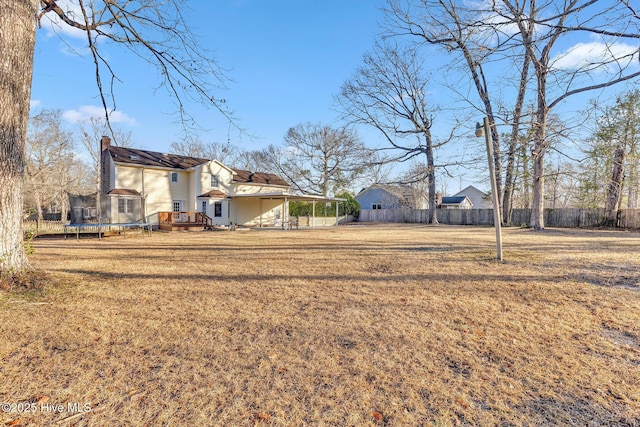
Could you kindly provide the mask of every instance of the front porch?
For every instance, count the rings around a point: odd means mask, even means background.
[[[213,228],[212,219],[202,212],[158,212],[158,225],[160,230],[167,231],[200,231]]]

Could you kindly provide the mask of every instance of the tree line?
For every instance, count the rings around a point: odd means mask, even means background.
[[[342,89],[340,99],[345,119],[377,129],[387,142],[387,149],[396,154],[395,160],[421,158],[423,172],[427,181],[430,207],[435,207],[435,182],[437,169],[445,169],[449,163],[436,160],[438,147],[455,141],[459,146],[470,126],[464,124],[473,116],[488,117],[496,174],[498,203],[507,223],[517,198],[525,199],[532,211],[530,224],[535,230],[544,228],[543,210],[548,200],[548,178],[560,178],[560,171],[553,172],[548,169],[550,153],[559,151],[561,141],[568,136],[568,125],[558,112],[569,100],[597,93],[639,78],[637,41],[640,37],[640,18],[636,6],[627,0],[606,2],[569,0],[555,2],[531,0],[504,0],[488,2],[463,2],[455,0],[389,0],[386,6],[381,41],[363,59],[363,64]],[[600,117],[596,134],[618,153],[608,163],[619,167],[601,172],[610,179],[596,183],[597,187],[607,186],[607,218],[620,204],[623,181],[631,192],[634,166],[624,167],[624,162],[633,163],[632,144],[620,142],[619,136],[605,131],[604,118]],[[451,100],[465,106],[455,111],[457,121],[448,124],[453,130],[450,136],[438,139],[433,136],[439,111],[433,91],[437,84],[446,88]],[[442,68],[432,62],[436,51],[449,59]],[[575,141],[581,153],[594,155],[586,141]],[[428,222],[438,222],[434,209]],[[589,184],[586,179],[578,187],[585,189]],[[599,151],[605,158],[612,153]]]

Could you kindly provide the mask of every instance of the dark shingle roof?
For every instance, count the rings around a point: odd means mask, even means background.
[[[448,196],[446,197],[442,197],[442,204],[459,204],[463,202],[465,200],[466,196]]]
[[[106,149],[115,162],[135,165],[170,168],[175,169],[188,169],[209,162],[208,159],[199,158],[129,148],[110,146]],[[233,178],[233,182],[281,186],[289,187],[290,185],[287,181],[274,174],[236,169],[232,169],[235,173]]]
[[[107,149],[112,158],[115,162],[139,165],[171,168],[176,169],[188,169],[208,162],[210,160],[178,155],[128,148],[111,146]]]
[[[233,169],[236,173],[233,178],[233,182],[242,183],[247,183],[260,184],[282,186],[291,186],[288,182],[274,174],[265,173],[259,172],[250,172],[252,171]]]

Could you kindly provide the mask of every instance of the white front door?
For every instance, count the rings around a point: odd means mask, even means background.
[[[185,220],[179,212],[183,211],[182,210],[182,200],[173,200],[172,204],[173,218],[173,222],[184,222]]]

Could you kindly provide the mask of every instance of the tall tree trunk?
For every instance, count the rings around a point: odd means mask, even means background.
[[[22,222],[23,218],[23,188],[25,145],[29,113],[34,50],[35,43],[37,0],[4,0],[0,16],[0,202],[0,275],[15,274],[29,267],[23,244]]]
[[[42,226],[43,218],[43,216],[42,197],[41,196],[37,191],[35,194],[36,214],[36,219],[38,231]]]
[[[534,165],[533,190],[533,195],[530,226],[535,230],[544,230],[544,196],[545,190],[544,161],[546,150],[548,146],[547,135],[547,121],[549,112],[546,101],[546,90],[549,56],[552,42],[549,42],[542,51],[541,58],[535,62],[535,66],[537,85],[537,103],[534,127],[534,149],[532,154]]]
[[[608,226],[616,226],[617,213],[620,203],[622,192],[622,188],[624,177],[624,166],[626,151],[624,146],[620,145],[615,149],[611,178],[608,185],[604,217],[605,225]]]
[[[512,145],[512,141],[510,141],[507,157],[507,163],[505,173],[504,193],[502,210],[503,208],[503,223],[506,225],[511,225],[511,221],[513,205],[513,197],[515,181],[515,161],[516,147]]]
[[[69,202],[68,195],[67,191],[63,190],[60,195],[60,204],[61,202],[60,208],[61,220],[63,223],[66,222],[68,214],[68,210]]]
[[[495,119],[492,106],[491,99],[489,95],[488,86],[484,74],[482,64],[474,58],[470,50],[459,38],[457,43],[464,56],[468,66],[479,96],[484,106],[484,111],[492,126],[490,126],[490,133],[493,146],[494,167],[496,172],[496,184],[499,197],[499,205],[502,206],[503,198],[502,170],[501,149],[499,139],[499,134],[495,125]]]
[[[539,75],[538,92],[538,106],[536,114],[536,119],[534,139],[534,149],[532,154],[534,170],[533,173],[533,197],[531,209],[531,213],[530,226],[535,230],[544,230],[544,225],[545,168],[545,155],[547,147],[546,135],[546,131],[548,111],[545,104],[544,97],[544,92],[546,85],[546,79]]]
[[[428,172],[428,181],[429,203],[429,215],[428,224],[438,224],[437,211],[437,200],[436,187],[435,172],[433,168]]]
[[[534,169],[533,178],[533,194],[531,206],[531,213],[530,226],[535,230],[540,230],[544,229],[544,191],[545,187],[544,164],[544,155],[534,155],[533,162]]]
[[[515,161],[520,135],[520,125],[527,87],[528,81],[530,63],[531,63],[530,55],[525,51],[520,79],[518,94],[514,111],[513,122],[508,146],[507,161],[505,176],[503,203],[503,222],[508,225],[511,225],[511,220],[513,205],[513,196],[516,177],[515,168]],[[525,40],[529,41],[529,37]]]
[[[438,224],[437,213],[437,205],[436,182],[434,160],[432,143],[430,130],[425,131],[426,143],[425,153],[427,160],[427,175],[428,193],[429,207],[428,224]]]

